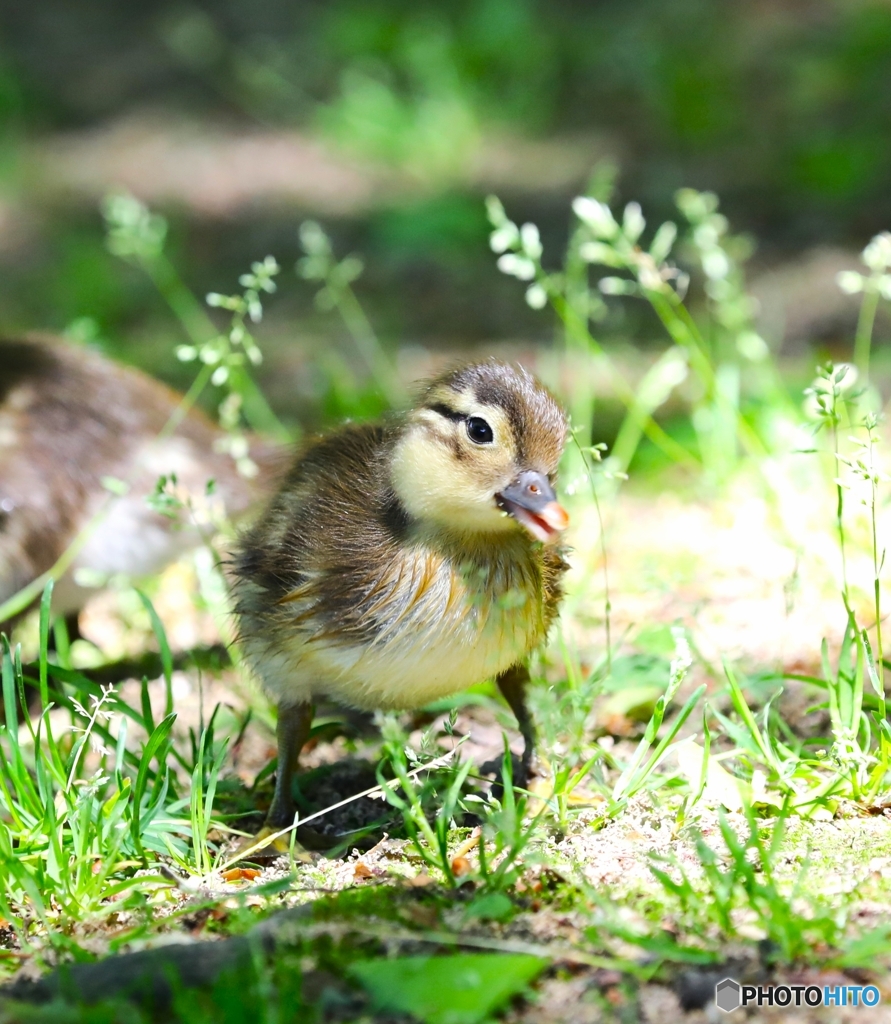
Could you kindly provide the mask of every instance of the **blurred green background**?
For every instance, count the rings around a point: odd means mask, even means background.
[[[300,222],[310,217],[323,222],[340,254],[359,252],[367,264],[356,290],[386,347],[408,353],[406,375],[423,365],[423,352],[530,351],[553,342],[553,320],[526,307],[516,282],[497,272],[488,244],[483,197],[497,192],[514,220],[540,224],[547,262],[559,263],[569,224],[569,205],[601,160],[620,167],[616,199],[640,201],[651,224],[672,215],[674,191],[683,186],[715,190],[734,226],[757,239],[751,270],[763,312],[762,332],[774,349],[793,359],[849,334],[857,310],[831,283],[874,233],[891,226],[891,7],[888,0],[425,0],[357,0],[190,3],[168,0],[123,4],[102,0],[4,1],[0,45],[0,330],[65,329],[90,337],[109,351],[185,387],[193,372],[171,356],[182,330],[142,274],[106,252],[99,202],[109,189],[127,189],[170,219],[170,254],[190,289],[231,291],[250,262],[272,252],[285,269],[258,336],[268,356],[260,377],[276,408],[309,424],[343,411],[320,364],[339,358],[349,365],[353,349],[339,320],[314,308],[312,289],[294,275]],[[616,302],[597,329],[606,344],[645,352],[659,329],[644,309]]]

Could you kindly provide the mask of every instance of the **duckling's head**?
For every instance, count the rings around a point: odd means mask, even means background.
[[[393,451],[392,480],[397,496],[413,519],[447,529],[476,533],[497,533],[524,527],[537,541],[554,541],[568,523],[568,515],[558,503],[552,486],[566,436],[565,414],[547,390],[524,369],[492,360],[455,369],[430,383],[417,406],[411,411]]]

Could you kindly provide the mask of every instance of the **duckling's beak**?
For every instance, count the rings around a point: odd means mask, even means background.
[[[541,473],[529,470],[523,472],[507,487],[495,496],[498,507],[517,520],[537,540],[547,543],[553,542],[569,523],[568,514],[556,499],[556,495],[547,477]]]

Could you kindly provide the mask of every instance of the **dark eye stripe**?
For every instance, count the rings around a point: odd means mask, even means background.
[[[428,407],[433,411],[447,419],[456,422],[460,422],[466,419],[466,415],[455,410],[442,403],[438,403]]]

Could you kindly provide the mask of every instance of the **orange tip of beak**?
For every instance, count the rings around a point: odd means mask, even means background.
[[[558,502],[552,501],[536,512],[518,506],[513,509],[512,515],[527,531],[535,539],[546,544],[553,543],[562,531],[568,526],[569,518],[568,514]]]

